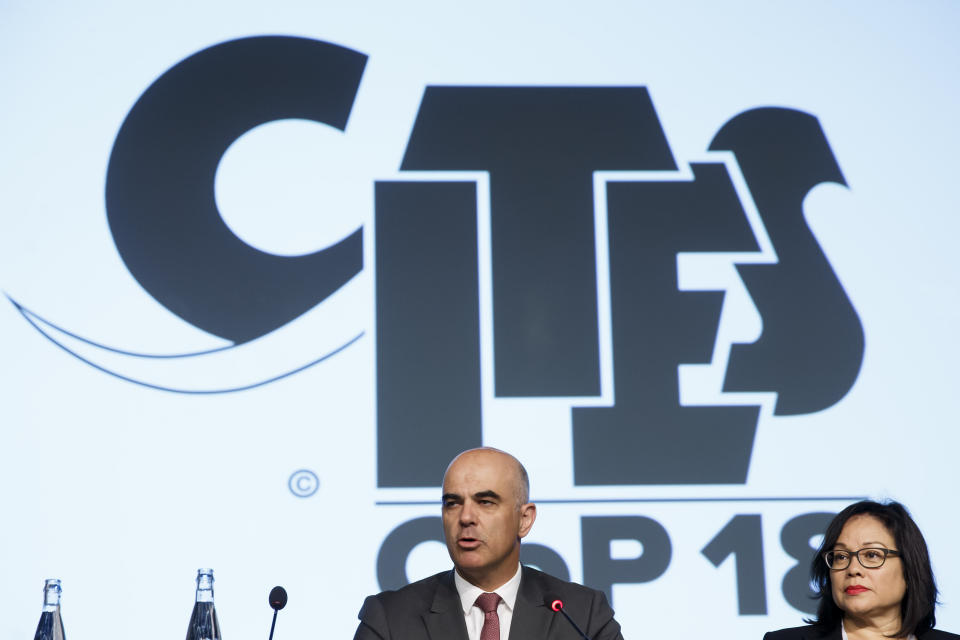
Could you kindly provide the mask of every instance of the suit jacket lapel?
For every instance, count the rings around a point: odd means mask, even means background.
[[[549,637],[549,630],[557,615],[544,604],[545,588],[527,568],[523,567],[521,580],[514,608],[509,636],[509,640],[528,640],[532,638],[544,638]]]
[[[422,615],[423,620],[431,640],[468,640],[468,636],[460,598],[455,586],[452,571],[439,577],[433,601],[430,610]]]

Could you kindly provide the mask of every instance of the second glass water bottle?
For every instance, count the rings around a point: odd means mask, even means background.
[[[198,569],[196,599],[185,640],[221,640],[218,620],[214,605],[213,586],[213,569]]]

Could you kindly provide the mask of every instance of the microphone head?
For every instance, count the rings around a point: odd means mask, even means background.
[[[544,602],[547,607],[556,612],[559,612],[564,606],[563,600],[555,594],[547,594],[545,597]]]
[[[275,586],[271,591],[269,595],[269,603],[272,609],[278,611],[286,606],[287,602],[287,594],[284,588],[280,586]]]

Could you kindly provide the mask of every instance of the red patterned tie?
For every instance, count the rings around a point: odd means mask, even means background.
[[[500,640],[500,631],[499,618],[497,612],[497,607],[501,599],[499,595],[495,593],[484,593],[479,596],[475,602],[475,606],[479,607],[484,613],[484,621],[480,635],[480,640]]]

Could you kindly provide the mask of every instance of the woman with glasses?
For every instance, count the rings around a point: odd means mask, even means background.
[[[847,507],[832,520],[811,566],[812,585],[819,601],[816,618],[807,621],[809,625],[767,633],[763,640],[878,640],[892,638],[915,640],[960,640],[960,636],[934,629],[937,591],[925,540],[905,508],[897,502],[882,504],[872,501],[862,501]]]

